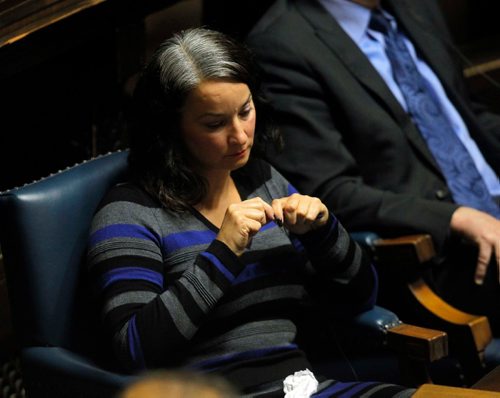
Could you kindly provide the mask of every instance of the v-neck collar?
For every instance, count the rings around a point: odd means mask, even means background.
[[[250,183],[246,177],[245,166],[231,173],[235,186],[242,201],[246,200],[249,196],[252,191],[252,188]],[[199,211],[193,206],[190,206],[189,209],[192,215],[200,221],[207,227],[214,232],[217,233],[221,230],[207,218]]]

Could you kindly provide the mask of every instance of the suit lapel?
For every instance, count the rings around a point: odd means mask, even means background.
[[[304,17],[310,23],[319,39],[323,41],[338,57],[346,66],[358,81],[369,90],[388,111],[406,134],[412,144],[428,161],[439,174],[439,168],[420,133],[411,122],[410,118],[394,96],[384,81],[363,53],[336,21],[323,8],[317,1],[306,0],[297,2],[297,7]]]
[[[344,31],[341,27],[323,8],[317,1],[305,0],[307,1],[297,1],[297,7],[304,17],[313,27],[318,38],[331,49],[346,66],[358,81],[362,84],[388,109],[391,114],[399,123],[403,122],[406,116],[404,111],[390,91],[386,84],[373,67],[362,52]]]

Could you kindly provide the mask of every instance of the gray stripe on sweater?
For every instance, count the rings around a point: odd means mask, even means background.
[[[88,251],[88,260],[89,268],[91,268],[95,263],[119,256],[125,256],[125,255],[146,257],[156,261],[162,262],[163,261],[161,253],[157,245],[149,241],[131,238],[115,238],[106,240],[97,244]]]
[[[112,310],[120,306],[130,304],[146,304],[158,296],[156,293],[148,291],[128,291],[114,296],[104,304],[102,312],[103,316],[104,316]]]
[[[283,298],[288,299],[292,298],[299,299],[305,298],[307,296],[305,288],[300,285],[284,285],[282,286],[275,286],[251,292],[229,303],[217,307],[213,315],[214,319],[230,316],[248,307],[258,304],[281,299]]]
[[[190,292],[192,297],[203,312],[207,312],[216,305],[218,297],[222,297],[223,293],[210,279],[202,270],[198,269],[196,275],[192,272],[188,271],[183,274],[183,278],[180,278],[180,283]],[[204,286],[211,285],[210,289],[218,295],[215,298]]]
[[[222,355],[228,352],[236,352],[290,344],[295,339],[297,330],[295,325],[292,321],[285,319],[277,319],[273,320],[257,321],[241,325],[221,335],[193,347],[193,351],[203,353],[195,362],[202,361],[206,355],[207,358],[216,355]]]
[[[178,330],[186,340],[190,340],[194,334],[198,329],[190,320],[190,319],[184,308],[177,298],[172,292],[167,290],[160,295],[162,301],[166,308],[171,314],[175,314],[176,315],[171,317],[175,325]]]

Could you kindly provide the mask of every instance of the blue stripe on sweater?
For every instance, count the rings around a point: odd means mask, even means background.
[[[246,282],[250,280],[269,275],[281,273],[284,273],[288,271],[304,264],[302,261],[296,261],[292,258],[288,259],[291,262],[285,262],[285,261],[273,264],[265,263],[265,264],[258,262],[256,263],[246,264],[244,269],[237,277],[234,281],[233,285],[235,285]]]
[[[129,322],[128,327],[128,342],[131,356],[132,360],[135,364],[137,369],[144,369],[145,367],[144,357],[137,328],[136,321],[136,317],[137,316],[133,315]]]
[[[334,231],[337,226],[338,222],[337,218],[333,215],[331,214],[330,216],[332,220],[332,222],[329,229],[327,233],[325,233],[322,239],[316,242],[317,247],[319,247],[323,244],[330,238]]]
[[[288,187],[288,196],[289,196],[295,193],[299,193],[298,191],[293,185],[289,184]]]
[[[158,242],[158,238],[148,229],[144,227],[138,225],[132,224],[116,224],[105,227],[94,232],[90,237],[90,242],[91,248],[97,244],[102,241],[114,238],[124,238],[122,237],[131,238],[135,238],[139,239],[150,240]]]
[[[215,231],[207,230],[201,231],[188,231],[170,234],[170,235],[163,237],[162,241],[166,251],[168,253],[172,252],[176,250],[191,246],[203,244],[209,244],[215,239],[216,235]]]
[[[216,358],[210,359],[191,366],[195,369],[214,370],[229,363],[245,360],[257,358],[261,358],[278,352],[282,352],[294,350],[298,349],[297,344],[290,344],[283,346],[273,347],[248,351],[232,354],[223,355]]]
[[[200,255],[210,261],[231,283],[235,280],[235,277],[224,265],[216,256],[211,253],[207,252],[201,252]]]
[[[328,398],[332,396],[332,394],[337,393],[341,391],[356,385],[357,386],[353,388],[338,397],[345,397],[343,398],[351,397],[353,393],[369,386],[377,383],[371,382],[336,382],[332,385],[331,385],[324,390],[311,396],[313,398]]]
[[[127,280],[141,280],[145,281],[150,282],[160,287],[163,287],[163,274],[150,270],[138,267],[122,267],[113,269],[105,273],[101,277],[101,288],[104,289],[115,282]]]
[[[339,398],[347,398],[352,397],[360,391],[371,385],[377,384],[379,383],[371,382],[358,382],[359,384],[340,395]]]

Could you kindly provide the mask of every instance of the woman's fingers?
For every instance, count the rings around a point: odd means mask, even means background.
[[[250,244],[252,238],[260,229],[265,224],[274,219],[274,209],[260,198],[253,198],[239,203],[231,204],[227,210],[220,230],[216,238],[224,243],[237,255],[241,255]]]
[[[282,204],[282,200],[280,199],[275,199],[272,201],[273,219],[279,227],[283,226],[284,221],[284,217]]]
[[[328,211],[325,205],[317,198],[304,195],[294,194],[289,197],[279,199],[279,201],[283,210],[284,219],[284,223],[291,232],[298,234],[302,234],[319,227],[325,224],[328,218]]]

